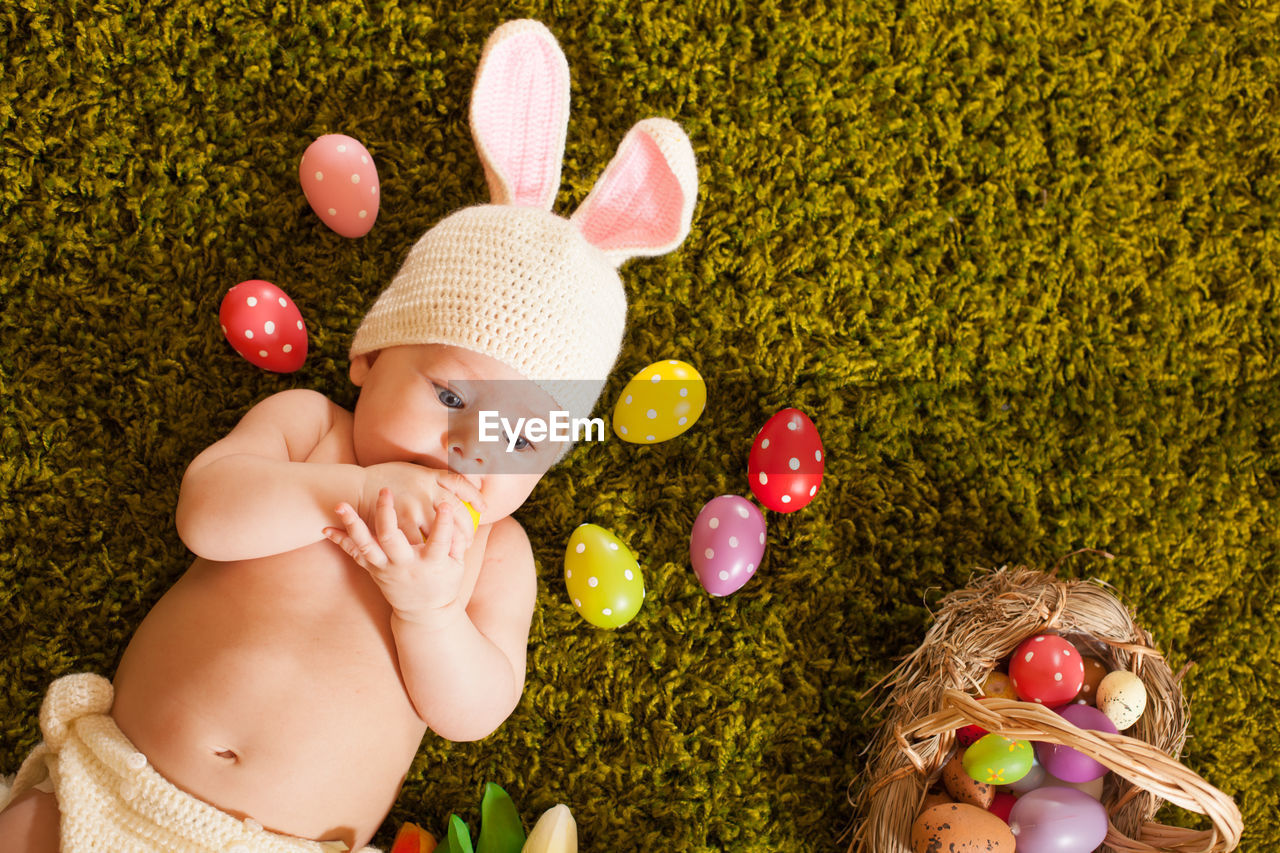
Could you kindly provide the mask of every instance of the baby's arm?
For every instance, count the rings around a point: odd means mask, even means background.
[[[468,606],[463,610],[455,604],[439,612],[437,619],[410,622],[391,617],[404,682],[421,718],[440,736],[455,741],[478,740],[495,731],[517,706],[524,688],[528,639],[537,590],[535,563],[530,545],[522,526],[510,517],[495,523],[487,541],[483,564]]]

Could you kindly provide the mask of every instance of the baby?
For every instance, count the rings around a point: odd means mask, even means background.
[[[450,741],[482,739],[504,721],[521,700],[536,582],[533,554],[523,529],[511,516],[567,447],[521,435],[486,442],[479,413],[498,412],[511,423],[561,410],[580,418],[590,412],[616,357],[624,329],[626,299],[616,268],[629,257],[670,252],[688,232],[696,190],[696,167],[688,140],[674,123],[653,119],[638,123],[571,220],[552,215],[568,119],[569,69],[555,40],[542,25],[522,20],[499,27],[486,44],[472,97],[471,124],[493,203],[457,211],[424,234],[359,326],[351,347],[350,378],[361,390],[352,412],[307,389],[280,392],[253,406],[231,432],[196,457],[183,478],[176,515],[179,535],[197,559],[143,621],[123,655],[113,682],[92,674],[67,675],[52,684],[39,714],[43,741],[22,765],[0,822],[0,849],[7,851],[343,851],[366,846],[388,813],[427,729]]]

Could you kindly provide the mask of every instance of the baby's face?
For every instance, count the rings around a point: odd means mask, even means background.
[[[542,476],[562,455],[563,445],[552,441],[530,442],[519,436],[512,450],[510,436],[497,425],[499,416],[514,426],[518,418],[547,418],[557,408],[553,400],[535,384],[499,361],[463,348],[441,345],[395,346],[352,360],[351,380],[362,389],[354,413],[353,441],[357,460],[363,467],[392,461],[416,463],[460,473],[480,489],[487,504],[481,523],[491,523],[512,514],[527,498]],[[500,413],[486,416],[487,426],[481,423],[481,412]]]

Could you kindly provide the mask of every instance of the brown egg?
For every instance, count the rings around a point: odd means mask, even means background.
[[[911,850],[915,853],[1009,853],[1015,852],[1015,839],[1008,825],[997,816],[983,809],[963,803],[935,805],[919,815],[913,824],[911,835]]]
[[[920,811],[925,811],[934,805],[945,804],[953,802],[952,798],[947,793],[940,791],[930,791],[925,794]]]
[[[1097,685],[1109,672],[1108,668],[1100,659],[1086,655],[1083,658],[1084,668],[1084,680],[1080,690],[1071,702],[1091,705],[1095,705]]]
[[[972,805],[985,810],[990,806],[994,798],[995,790],[993,786],[975,780],[964,769],[962,761],[962,751],[958,750],[943,768],[942,781],[945,788],[955,801]]]

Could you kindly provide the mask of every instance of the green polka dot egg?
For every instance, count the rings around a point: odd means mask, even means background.
[[[630,443],[651,444],[666,441],[683,433],[693,425],[704,411],[706,402],[705,383],[698,371],[688,363],[677,360],[664,360],[649,365],[634,376],[625,387],[615,406],[613,414],[613,429],[620,438]]]
[[[603,628],[618,628],[630,621],[638,612],[643,602],[645,593],[640,567],[633,553],[611,532],[595,524],[582,524],[571,534],[565,556],[565,581],[568,594],[576,610],[588,623]]]
[[[1034,761],[1034,749],[1029,741],[1014,739],[997,734],[987,734],[966,749],[962,759],[964,769],[969,776],[979,782],[990,785],[1007,785],[1020,780],[1029,773]]]

